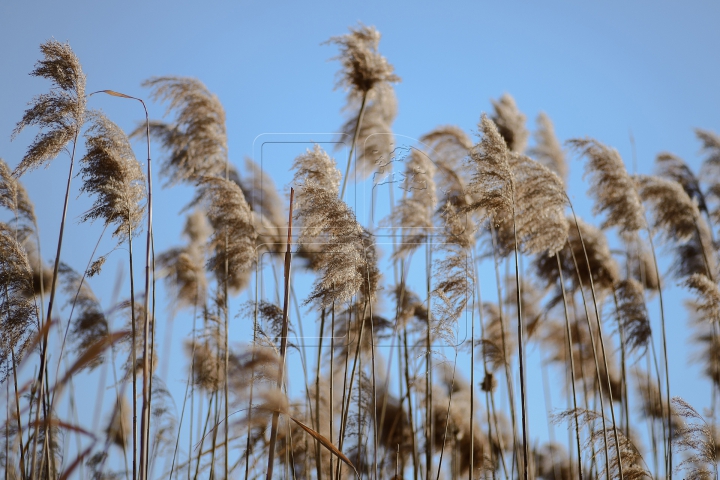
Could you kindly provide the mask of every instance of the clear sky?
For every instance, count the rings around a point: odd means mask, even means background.
[[[11,143],[9,135],[32,97],[49,89],[46,81],[27,76],[40,56],[39,45],[50,38],[70,42],[88,76],[87,91],[110,89],[145,98],[149,93],[139,83],[154,75],[197,76],[219,97],[226,109],[231,161],[241,168],[244,155],[257,155],[256,136],[269,133],[324,133],[337,131],[343,122],[344,93],[333,89],[338,63],[327,60],[337,54],[335,46],[319,45],[331,36],[343,34],[359,21],[376,27],[383,35],[380,48],[403,81],[396,86],[400,112],[393,128],[395,133],[415,138],[439,125],[452,124],[474,133],[481,112],[491,110],[490,99],[510,92],[528,118],[529,129],[540,110],[552,117],[560,141],[589,135],[619,150],[630,172],[652,173],[656,154],[667,150],[684,158],[696,171],[701,159],[693,127],[720,132],[720,62],[720,3],[708,1],[561,2],[557,1],[467,2],[358,2],[136,1],[29,1],[0,3],[0,154],[12,167],[20,161],[35,132],[28,130]],[[688,367],[690,352],[681,292],[671,285],[669,296],[670,354],[673,391],[699,407],[707,404],[709,390],[696,367]],[[39,170],[22,178],[38,209],[45,259],[53,252],[67,172],[67,156],[60,156],[47,170]],[[99,226],[77,225],[76,221],[89,204],[85,197],[76,201],[79,179],[75,179],[63,260],[82,271],[100,231]],[[182,225],[181,207],[192,197],[190,188],[157,191],[155,206],[158,252],[177,243]],[[88,105],[102,109],[123,128],[130,131],[143,116],[140,106],[111,97],[94,96]],[[592,219],[580,162],[570,157],[569,191],[583,218]],[[281,187],[293,157],[272,168]],[[164,107],[149,102],[151,118],[160,118]],[[112,287],[93,284],[107,303]],[[633,166],[630,131],[636,140],[637,166]],[[136,145],[137,158],[144,159],[142,143]],[[108,265],[118,264],[125,258],[119,253]]]

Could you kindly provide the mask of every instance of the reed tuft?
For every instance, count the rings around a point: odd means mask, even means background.
[[[225,124],[225,111],[217,96],[211,93],[204,84],[195,78],[170,76],[148,78],[142,85],[151,89],[151,99],[168,102],[166,114],[176,111],[177,115],[173,122],[151,121],[150,126],[150,135],[159,141],[168,154],[161,164],[160,173],[166,177],[170,185],[185,182],[193,182],[202,177],[219,175],[225,170],[227,155],[227,134]],[[141,137],[145,135],[145,124],[139,126],[131,133],[131,137]]]
[[[146,200],[145,177],[140,166],[135,157],[128,138],[120,128],[100,112],[93,112],[88,116],[92,126],[85,133],[87,152],[81,160],[82,167],[80,172],[84,181],[81,191],[96,196],[93,206],[81,216],[81,221],[102,219],[106,225],[115,224],[116,228],[112,235],[118,239],[118,243],[122,243],[132,234],[139,232],[140,224],[146,208],[142,203]]]
[[[651,337],[651,328],[643,294],[643,286],[637,281],[633,279],[627,279],[619,282],[616,287],[616,293],[618,301],[617,310],[618,321],[624,335],[624,339],[629,351],[639,348],[646,349]]]
[[[642,229],[645,225],[644,214],[641,201],[633,181],[627,172],[620,154],[615,150],[593,139],[585,139],[572,139],[567,142],[572,148],[589,159],[586,168],[586,174],[591,177],[591,187],[589,193],[595,197],[594,213],[606,213],[607,217],[602,224],[602,228],[618,226],[621,232],[630,232]]]
[[[470,153],[469,161],[474,168],[473,175],[467,187],[467,191],[472,198],[472,203],[465,208],[470,211],[480,210],[496,224],[500,224],[501,220],[508,217],[512,218],[513,200],[515,187],[510,166],[510,153],[504,140],[493,121],[483,114],[480,121],[479,129],[482,134],[481,141],[473,147]]]
[[[351,94],[355,95],[370,91],[375,85],[381,82],[395,83],[401,80],[394,73],[394,67],[377,51],[381,35],[373,26],[366,26],[361,24],[355,28],[351,27],[348,34],[332,37],[323,44],[336,44],[340,51],[339,55],[332,59],[341,61],[342,69],[338,74],[339,78],[336,87],[350,90]]]
[[[41,44],[40,49],[45,59],[37,62],[31,76],[46,78],[52,82],[53,86],[49,93],[39,95],[33,98],[23,116],[14,129],[12,135],[13,139],[28,126],[38,126],[40,130],[27,152],[12,174],[17,177],[44,164],[56,157],[77,135],[84,123],[86,106],[85,86],[86,78],[79,61],[69,44],[59,42],[53,39]]]
[[[192,204],[203,203],[207,206],[207,217],[214,230],[208,245],[215,251],[208,260],[207,266],[210,271],[214,272],[219,281],[223,282],[225,278],[225,262],[228,262],[228,287],[234,290],[240,290],[247,282],[247,274],[256,255],[256,248],[255,243],[257,234],[252,221],[251,210],[240,188],[234,182],[217,177],[202,177],[198,183],[198,192]]]
[[[534,134],[535,142],[535,146],[529,150],[529,155],[533,157],[540,163],[551,170],[559,176],[563,182],[567,182],[568,171],[568,167],[566,162],[565,153],[555,134],[553,123],[545,113],[541,112],[536,119],[537,129]]]
[[[509,93],[504,93],[499,100],[492,100],[492,104],[494,109],[494,113],[491,118],[497,126],[498,131],[511,151],[517,153],[523,153],[526,148],[529,135],[525,125],[526,120],[526,116],[520,112],[513,97]]]

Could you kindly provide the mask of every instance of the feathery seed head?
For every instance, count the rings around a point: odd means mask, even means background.
[[[514,99],[510,94],[504,93],[499,100],[491,100],[495,111],[492,117],[493,122],[497,125],[498,130],[510,150],[517,153],[523,153],[526,147],[529,134],[525,126],[526,116],[519,111]]]
[[[627,279],[619,282],[616,287],[616,291],[618,302],[617,311],[618,321],[622,328],[626,344],[630,351],[640,348],[646,348],[651,336],[651,331],[650,322],[645,305],[642,285],[637,281],[633,279]]]
[[[473,144],[471,140],[463,130],[456,126],[441,126],[422,136],[419,140],[426,146],[426,150],[437,170],[437,189],[441,192],[443,197],[438,203],[443,206],[449,201],[459,208],[465,207],[470,201],[466,198],[466,184],[465,177],[472,174],[468,171],[470,166],[466,161]]]
[[[698,179],[685,162],[677,156],[667,152],[662,152],[656,158],[656,163],[658,171],[658,175],[672,181],[679,183],[690,198],[695,200],[698,204],[699,210],[708,214],[708,207]]]
[[[183,232],[185,234],[192,245],[203,246],[212,233],[212,228],[208,222],[206,214],[202,209],[195,209],[191,214],[187,216]]]
[[[595,199],[594,212],[598,214],[606,211],[607,217],[603,223],[602,228],[617,226],[621,232],[636,231],[645,226],[644,215],[641,201],[633,181],[627,172],[624,163],[617,150],[608,147],[594,139],[572,139],[567,142],[572,148],[588,158],[588,162],[586,166],[586,175],[592,176],[592,185],[589,192]]]
[[[166,113],[177,112],[176,120],[171,123],[152,121],[150,125],[150,135],[158,140],[169,155],[161,162],[161,174],[168,178],[168,183],[193,182],[204,176],[218,176],[225,170],[228,154],[224,109],[217,96],[211,93],[203,83],[196,79],[187,77],[166,76],[151,78],[143,82],[142,86],[152,88],[151,99],[169,102]],[[131,133],[131,137],[145,136],[144,123]]]
[[[700,216],[697,204],[688,195],[678,182],[654,176],[642,175],[636,175],[635,178],[641,198],[653,206],[654,218],[654,227],[662,231],[666,238],[681,241],[686,241],[695,234],[696,229],[695,225]]]
[[[677,415],[682,418],[683,422],[677,432],[677,436],[673,440],[673,447],[680,452],[688,452],[687,456],[676,468],[686,470],[689,478],[701,480],[717,478],[717,448],[714,437],[713,429],[705,420],[692,406],[680,397],[675,396],[671,401],[672,406]]]
[[[494,122],[482,113],[479,129],[482,135],[481,141],[473,147],[470,153],[469,162],[474,168],[474,172],[470,182],[467,187],[467,192],[472,198],[472,203],[465,208],[470,211],[482,210],[496,225],[502,219],[512,215],[515,187],[509,162],[510,153]]]
[[[403,182],[399,186],[408,193],[399,200],[397,207],[390,214],[388,220],[391,225],[399,227],[402,234],[402,242],[395,253],[396,257],[403,256],[414,250],[425,241],[433,226],[432,219],[437,201],[434,178],[436,168],[425,153],[412,148],[410,156],[410,160],[406,162]]]
[[[524,155],[511,153],[509,162],[513,174],[515,189],[515,199],[514,218],[517,237],[521,250],[525,253],[546,253],[551,256],[564,247],[568,237],[569,224],[564,212],[567,202],[563,183],[558,176],[546,167]],[[514,251],[515,241],[515,231],[513,231],[513,217],[507,216],[498,226],[498,241],[499,253],[504,256]]]
[[[333,192],[338,195],[340,186],[341,174],[334,159],[329,156],[318,144],[315,144],[312,151],[308,149],[305,154],[300,155],[295,158],[292,168],[296,171],[293,180],[293,184],[298,185],[302,184],[307,180],[309,180],[320,188]]]
[[[709,279],[706,275],[696,274],[691,275],[685,282],[685,285],[691,289],[696,294],[697,298],[695,305],[697,313],[701,315],[701,319],[706,322],[720,324],[720,290],[717,284]]]
[[[33,334],[36,323],[36,311],[34,303],[25,296],[25,292],[32,291],[33,286],[31,269],[25,251],[15,238],[14,230],[4,223],[0,223],[0,289],[0,311],[4,312],[0,320],[0,374],[0,382],[5,381],[9,371],[9,363],[13,352],[15,356],[15,361],[19,362],[22,358]]]
[[[140,204],[146,199],[145,177],[139,164],[136,159],[127,137],[121,129],[100,112],[92,112],[90,116],[91,126],[85,133],[87,152],[81,160],[82,165],[81,172],[84,181],[81,191],[97,197],[91,209],[81,217],[81,221],[103,219],[106,225],[115,224],[117,229],[112,233],[121,243],[138,230],[146,207]]]
[[[605,236],[601,230],[578,219],[578,223],[582,237],[581,239],[574,224],[574,220],[569,218],[567,222],[572,225],[569,229],[568,248],[561,249],[558,253],[564,278],[571,282],[573,290],[580,288],[581,283],[584,288],[590,288],[590,276],[591,272],[595,288],[599,292],[610,292],[619,279],[619,268],[610,251]],[[543,280],[548,287],[556,286],[559,275],[557,261],[554,257],[541,256],[536,258],[534,264],[538,277]],[[580,280],[578,278],[575,267],[575,260],[580,274]],[[585,257],[586,250],[590,266],[589,271]]]
[[[228,263],[228,287],[236,291],[246,286],[247,274],[256,255],[255,241],[257,236],[252,220],[251,210],[239,186],[234,182],[217,177],[202,177],[198,183],[198,192],[193,203],[203,202],[207,207],[207,213],[208,219],[214,230],[209,245],[213,248],[214,252],[207,263],[208,269],[214,272],[219,280],[224,281],[226,259]]]
[[[11,171],[8,166],[2,158],[0,158],[0,205],[12,211],[19,223],[21,227],[33,227],[36,223],[34,207],[25,188],[19,180],[13,176]],[[29,225],[22,225],[25,223]]]
[[[132,409],[127,403],[124,397],[120,397],[117,402],[111,417],[111,421],[106,430],[106,434],[112,443],[124,449],[127,444],[130,437],[131,437],[130,432],[131,425],[130,420]]]
[[[555,172],[565,183],[568,175],[568,168],[562,147],[555,135],[553,123],[545,113],[541,112],[536,119],[537,129],[534,134],[536,144],[529,152],[538,162]]]
[[[340,60],[343,70],[338,74],[339,78],[337,85],[358,94],[369,91],[379,82],[386,82],[395,83],[400,81],[399,77],[394,74],[394,67],[377,51],[381,35],[373,26],[366,26],[361,24],[355,28],[351,27],[348,34],[332,37],[323,44],[336,44],[339,48],[340,54],[332,60]]]
[[[295,218],[301,222],[302,227],[299,244],[322,242],[323,250],[316,253],[316,268],[322,272],[322,277],[316,283],[312,292],[305,303],[316,301],[323,307],[331,306],[335,302],[347,302],[358,290],[370,300],[374,295],[379,275],[373,237],[358,224],[353,212],[348,205],[337,197],[337,191],[327,190],[308,178],[298,189],[296,196]]]
[[[696,128],[695,130],[695,134],[702,143],[701,151],[708,155],[703,164],[709,164],[720,165],[720,136],[713,131]]]
[[[635,178],[641,198],[652,206],[654,221],[652,226],[662,232],[665,239],[676,243],[676,257],[673,269],[676,276],[681,277],[686,277],[696,273],[703,274],[714,280],[717,267],[714,254],[711,247],[712,242],[709,228],[700,215],[697,203],[691,199],[679,183],[654,176],[637,175]]]
[[[39,46],[45,58],[37,62],[35,68],[29,75],[50,79],[54,84],[49,93],[39,95],[33,98],[23,116],[14,129],[12,135],[13,140],[27,126],[37,125],[40,130],[24,157],[13,173],[17,177],[48,162],[56,157],[78,133],[84,122],[86,105],[85,86],[86,79],[78,59],[68,44],[64,44],[54,40],[50,40]]]
[[[66,264],[60,263],[59,270],[62,290],[68,298],[68,304],[72,306],[75,313],[71,326],[70,337],[75,348],[75,352],[80,356],[108,335],[109,331],[109,326],[101,305],[82,275],[75,271]],[[102,364],[105,359],[104,355],[98,355],[85,367],[91,370]]]

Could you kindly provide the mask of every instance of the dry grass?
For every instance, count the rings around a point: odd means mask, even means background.
[[[28,126],[39,130],[15,168],[0,160],[0,206],[7,221],[0,223],[0,383],[5,389],[6,416],[0,462],[11,479],[44,480],[82,476],[89,478],[320,478],[573,479],[717,478],[717,451],[713,404],[706,415],[677,397],[669,403],[671,357],[652,331],[659,315],[664,329],[663,281],[651,241],[657,236],[669,247],[659,259],[694,297],[687,305],[695,342],[691,360],[699,363],[711,388],[720,387],[720,293],[714,237],[720,196],[720,136],[697,129],[704,162],[700,176],[675,154],[657,156],[657,176],[629,175],[617,150],[590,138],[570,140],[570,147],[587,159],[586,176],[601,226],[568,215],[566,155],[546,114],[540,114],[533,132],[509,93],[492,102],[493,114],[480,116],[477,144],[459,126],[445,125],[429,130],[415,147],[396,150],[391,127],[399,112],[392,84],[401,80],[379,49],[380,32],[361,24],[327,42],[339,49],[338,86],[349,93],[342,136],[357,151],[355,171],[402,178],[402,182],[372,182],[375,189],[398,188],[379,211],[393,234],[383,239],[343,199],[351,164],[344,173],[318,144],[292,158],[293,215],[271,170],[248,159],[240,166],[230,164],[224,106],[199,79],[173,76],[154,77],[144,82],[153,100],[165,104],[168,121],[152,121],[149,134],[163,152],[160,173],[168,183],[194,189],[181,239],[169,250],[153,253],[149,223],[146,279],[162,279],[165,287],[135,298],[132,241],[148,217],[148,182],[124,132],[102,113],[87,111],[84,72],[69,45],[51,40],[41,45],[42,58],[30,74],[51,80],[50,92],[34,97],[12,134],[17,139]],[[53,271],[44,262],[34,204],[18,178],[69,150],[80,157],[81,190],[93,200],[79,220],[101,221],[128,254],[129,286],[119,281],[110,301],[104,287],[120,275],[111,252],[92,254],[81,270],[63,264],[61,232]],[[529,425],[554,418],[569,423],[570,437],[545,443]],[[526,377],[549,372],[547,413],[527,406],[540,398]],[[89,381],[97,383],[94,412],[74,411]],[[184,374],[182,399],[165,372],[171,359]],[[247,296],[236,325],[229,296]],[[272,253],[291,251],[284,278]],[[184,358],[169,358],[175,344],[184,346]],[[166,330],[165,344],[154,333],[161,325]],[[159,308],[158,297],[168,301],[168,313]],[[64,230],[69,193],[60,222]],[[174,338],[171,328],[182,329],[182,339]],[[297,236],[288,238],[288,218]]]

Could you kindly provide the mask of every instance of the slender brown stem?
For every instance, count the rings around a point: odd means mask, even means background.
[[[528,480],[529,474],[529,460],[528,429],[525,374],[524,353],[524,332],[525,328],[522,313],[521,288],[521,282],[519,266],[519,257],[517,237],[517,231],[515,219],[515,215],[514,198],[513,200],[513,223],[514,243],[515,265],[516,295],[516,300],[518,323],[518,343],[519,365],[521,396],[521,414],[523,441],[523,476],[524,480]]]
[[[576,390],[575,367],[573,346],[572,333],[570,327],[568,308],[561,263],[560,263],[559,252],[556,256],[559,275],[559,281],[562,293],[565,318],[566,335],[568,352],[570,363],[570,368],[572,391],[573,404],[578,460],[578,471],[579,479],[583,480],[582,463],[582,459],[579,422],[578,417],[578,410]]]
[[[348,157],[348,160],[340,194],[340,200],[344,199],[344,195],[346,188],[347,180],[349,176],[352,160],[353,154],[355,151],[357,141],[359,134],[361,124],[364,116],[366,105],[367,95],[367,91],[363,93],[361,107],[358,115],[358,119],[355,128],[354,135],[350,150]]]
[[[281,336],[281,340],[279,370],[277,382],[277,388],[281,390],[284,379],[284,366],[287,347],[288,325],[288,314],[290,290],[291,245],[292,225],[292,212],[294,193],[294,189],[291,188],[290,193],[289,218],[288,223],[287,248],[285,255],[284,300],[283,309],[283,320]],[[277,435],[279,412],[273,411],[270,441],[268,445],[269,451],[268,455],[267,480],[272,480],[274,462],[275,446],[277,439]]]
[[[321,432],[319,411],[320,413],[320,374],[322,347],[325,321],[325,311],[324,307],[321,311],[321,320],[319,332],[316,374],[315,391],[315,427],[316,431]],[[321,454],[319,442],[315,442],[316,472],[318,480],[322,480],[322,471]],[[330,404],[332,405],[333,401],[332,400],[333,394],[331,385],[330,392]],[[330,434],[332,439],[332,428]]]
[[[600,401],[600,410],[603,430],[606,468],[606,475],[608,480],[610,480],[609,449],[607,434],[607,429],[604,406],[604,398],[602,390],[602,378],[600,374],[600,370],[596,344],[591,321],[579,268],[573,249],[570,249],[578,281],[579,287],[582,297],[591,345],[595,366],[598,389],[598,393]],[[581,239],[581,235],[579,225],[573,211],[576,227]],[[590,265],[586,257],[589,275],[592,278],[590,270]],[[587,255],[585,248],[583,242],[583,249]],[[598,333],[602,338],[602,331]],[[606,374],[610,374],[606,367]],[[594,293],[594,289],[591,283],[591,288]],[[597,316],[597,305],[595,305]],[[612,410],[612,401],[610,407]]]
[[[54,304],[62,244],[69,200],[69,196],[72,177],[77,140],[79,135],[80,125],[76,125],[75,134],[73,141],[73,146],[70,159],[70,166],[68,176],[58,239],[58,243],[54,265],[51,292],[48,307],[46,321],[40,325],[43,330],[44,324],[52,321],[52,311]],[[35,480],[36,476],[35,468],[36,464],[37,444],[40,421],[40,403],[44,403],[44,394],[47,346],[47,341],[49,333],[49,329],[45,329],[41,343],[40,364],[38,375],[39,390],[38,395],[38,407],[36,413],[36,421],[35,423],[31,465],[31,480]],[[44,426],[46,436],[47,438],[47,425]]]

